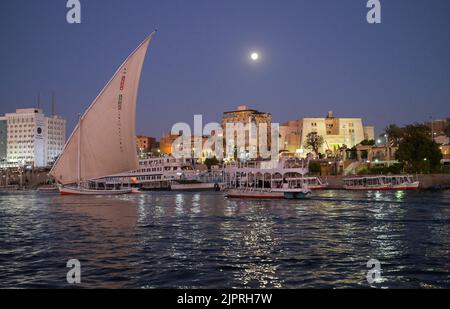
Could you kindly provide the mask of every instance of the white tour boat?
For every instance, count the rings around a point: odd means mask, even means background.
[[[285,199],[301,199],[309,196],[311,192],[302,176],[307,172],[305,168],[286,167],[285,162],[282,160],[274,165],[272,162],[233,163],[224,165],[224,175],[226,196],[230,198],[243,198],[270,199],[274,198]]]
[[[319,177],[315,176],[305,176],[300,178],[301,181],[303,186],[307,187],[311,190],[320,190],[325,189],[328,187],[328,183],[321,180]]]
[[[344,184],[344,189],[349,190],[415,190],[419,188],[419,181],[414,180],[413,176],[407,175],[396,175],[388,176],[381,175],[377,176],[364,176],[360,177],[346,178],[343,180]]]
[[[95,180],[110,175],[138,169],[138,162],[136,148],[135,119],[137,94],[143,63],[149,45],[155,33],[155,31],[140,44],[123,63],[83,115],[79,117],[79,121],[67,142],[61,154],[50,171],[50,175],[58,182],[60,194],[109,195],[132,193],[132,188],[124,188],[120,186],[109,188],[99,186]]]
[[[222,173],[220,169],[214,169],[210,172],[203,170],[197,170],[191,159],[183,158],[178,158],[168,155],[163,156],[143,158],[139,160],[139,169],[105,177],[96,181],[103,187],[109,189],[119,185],[123,187],[139,188],[145,191],[161,190],[184,191],[209,191],[221,189],[222,181]]]

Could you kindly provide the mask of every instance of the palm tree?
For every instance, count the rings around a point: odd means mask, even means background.
[[[383,137],[384,136],[387,140],[388,145],[391,146],[398,146],[398,145],[400,141],[403,136],[403,129],[399,127],[395,124],[390,124],[385,128],[383,133],[379,136]]]

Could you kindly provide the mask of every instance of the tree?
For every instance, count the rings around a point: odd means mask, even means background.
[[[304,146],[305,148],[313,150],[315,152],[316,156],[319,152],[320,147],[323,145],[324,141],[323,137],[319,135],[315,132],[310,132],[312,133],[308,133],[306,137],[306,141],[304,142]]]
[[[450,125],[448,125],[445,130],[445,132],[446,136],[450,138]]]
[[[211,170],[211,166],[214,165],[218,165],[219,163],[218,159],[215,156],[211,158],[206,158],[204,162],[205,165],[207,166],[208,170]]]
[[[403,137],[403,131],[404,129],[399,127],[395,124],[390,124],[385,128],[384,133],[379,136],[382,137],[387,137],[388,141],[389,146],[398,146],[402,137]]]
[[[438,171],[440,167],[440,161],[442,158],[442,154],[437,143],[430,139],[430,129],[427,125],[417,124],[415,125],[408,125],[403,130],[403,137],[399,144],[399,147],[396,153],[396,157],[404,166],[408,172],[426,173]]]
[[[321,170],[321,167],[319,163],[315,162],[310,162],[308,166],[308,170],[310,174],[320,174]]]
[[[374,146],[375,144],[375,140],[371,139],[371,140],[364,139],[366,140],[361,141],[361,143],[360,144],[364,146]]]

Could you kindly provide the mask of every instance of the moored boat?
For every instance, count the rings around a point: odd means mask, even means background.
[[[419,188],[420,183],[416,180],[410,175],[391,175],[387,176],[383,175],[379,175],[377,176],[366,176],[347,178],[343,179],[344,185],[344,189],[349,190],[415,190]]]
[[[37,188],[37,191],[40,193],[58,193],[59,191],[59,190],[58,186],[54,185],[44,185],[46,186],[41,186]]]
[[[222,173],[220,169],[209,172],[205,171],[197,170],[191,159],[173,157],[164,155],[164,156],[141,158],[139,161],[139,169],[105,177],[96,181],[103,183],[102,186],[108,188],[120,185],[124,187],[137,187],[145,191],[167,190],[178,191],[215,191],[219,190],[223,182]]]
[[[177,180],[172,180],[170,184],[170,187],[171,191],[220,191],[220,186],[219,182],[204,182],[196,179],[188,180],[190,179],[183,180],[185,179],[181,179]]]
[[[6,186],[1,186],[0,188],[0,192],[11,192],[18,191],[20,189],[19,185],[10,185]]]
[[[242,198],[265,199],[300,199],[307,198],[311,194],[311,190],[304,188],[301,189],[297,188],[263,188],[236,188],[232,189],[226,189],[226,197],[231,198]]]
[[[249,198],[264,199],[269,198],[292,199],[300,199],[308,197],[312,192],[304,180],[305,168],[286,167],[285,162],[281,161],[277,163],[269,162],[235,163],[225,165],[224,170],[225,186],[226,196],[232,198]]]
[[[301,184],[302,186],[306,187],[311,190],[320,190],[325,189],[328,187],[328,183],[321,180],[319,177],[315,176],[300,176],[296,178]]]
[[[149,45],[155,33],[154,32],[140,44],[123,63],[83,115],[79,117],[79,121],[50,172],[57,182],[60,194],[103,195],[113,195],[131,193],[133,189],[120,187],[108,188],[104,186],[92,185],[94,179],[138,169],[138,163],[135,139],[135,127],[136,101],[143,62]]]
[[[74,186],[59,186],[59,191],[61,195],[118,195],[134,193],[132,189],[131,188],[115,189],[92,189]]]

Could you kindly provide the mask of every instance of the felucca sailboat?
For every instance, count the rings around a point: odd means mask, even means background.
[[[138,162],[136,148],[135,122],[136,102],[141,72],[145,56],[149,45],[156,32],[154,32],[140,44],[123,63],[83,115],[79,117],[78,123],[67,142],[61,154],[49,174],[54,177],[57,182],[61,194],[107,195],[131,193],[132,189],[119,187],[112,189],[98,188],[95,180],[106,176],[138,169]]]

